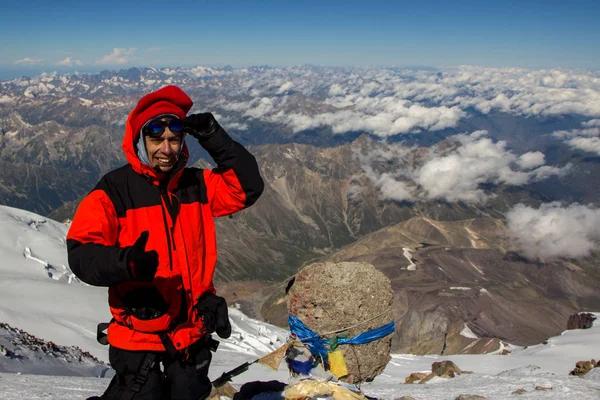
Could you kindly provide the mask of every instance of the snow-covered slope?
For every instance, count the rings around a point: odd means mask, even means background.
[[[63,345],[80,347],[102,360],[107,360],[106,349],[96,342],[96,326],[98,322],[110,320],[110,316],[107,305],[107,290],[86,285],[78,281],[72,274],[68,268],[66,249],[66,235],[68,226],[30,212],[4,206],[0,206],[0,321],[24,330],[33,335]]]
[[[518,388],[527,391],[519,397],[524,399],[589,400],[600,398],[600,367],[581,378],[567,375],[578,359],[600,358],[600,325],[587,330],[566,331],[563,335],[550,339],[549,344],[514,350],[511,355],[462,355],[462,356],[434,357],[434,356],[394,355],[383,374],[372,382],[361,385],[361,389],[366,394],[381,399],[396,399],[402,396],[411,396],[417,400],[453,400],[461,394],[483,395],[488,400],[515,399],[519,395],[513,394]],[[108,379],[0,374],[0,399],[45,399],[45,398],[82,399],[102,393],[108,384]],[[232,308],[232,318],[236,325],[235,340],[238,343],[222,344],[214,357],[209,376],[214,378],[246,361],[253,361],[258,356],[266,353],[266,349],[277,347],[277,342],[288,333],[248,318]],[[473,374],[461,375],[453,379],[437,378],[424,385],[402,383],[411,372],[430,372],[432,362],[452,359],[462,370],[472,371]],[[245,382],[277,380],[288,383],[291,380],[283,362],[277,372],[259,364],[252,365],[249,370],[233,379],[233,386],[238,388]],[[261,342],[265,353],[246,344]]]
[[[512,399],[516,396],[511,393],[517,389],[526,389],[526,399],[600,399],[600,367],[583,378],[568,375],[578,361],[594,359],[600,359],[600,319],[598,318],[591,329],[565,331],[559,336],[548,339],[546,344],[541,344],[524,348],[514,347],[510,355],[475,355],[431,356],[393,355],[390,363],[382,375],[372,383],[363,385],[363,390],[369,395],[391,399],[406,395],[410,395],[417,399],[453,399],[460,394],[468,393],[483,396],[489,399]],[[464,371],[472,371],[474,374],[464,375],[449,380],[437,378],[424,385],[397,385],[413,372],[431,372],[431,363],[444,360],[451,360]],[[541,390],[541,388],[553,388],[550,390]],[[599,318],[600,313],[594,313]]]

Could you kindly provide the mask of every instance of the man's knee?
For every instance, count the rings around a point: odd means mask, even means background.
[[[184,361],[176,360],[171,363],[166,369],[167,378],[170,382],[170,400],[201,400],[207,398],[210,394],[212,387],[208,374],[210,364],[212,356],[208,348],[191,349],[190,359]]]
[[[109,359],[116,373],[108,388],[102,397],[103,400],[162,400],[164,397],[164,378],[159,366],[159,361],[155,353],[129,351],[111,347],[109,351]]]

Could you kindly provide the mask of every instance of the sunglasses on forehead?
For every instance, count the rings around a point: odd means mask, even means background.
[[[164,121],[160,119],[154,119],[147,122],[142,128],[142,133],[146,136],[158,136],[162,135],[167,126],[171,132],[176,133],[180,133],[184,130],[184,126],[183,121],[178,118],[172,117],[168,121]]]

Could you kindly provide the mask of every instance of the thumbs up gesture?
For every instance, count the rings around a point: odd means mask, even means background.
[[[149,236],[149,231],[143,231],[132,247],[131,246],[127,255],[127,264],[129,273],[134,280],[143,281],[152,281],[156,273],[159,263],[158,258],[158,254],[155,250],[147,251],[145,249]]]

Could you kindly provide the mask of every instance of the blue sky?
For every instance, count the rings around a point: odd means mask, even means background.
[[[600,1],[575,0],[569,1],[434,1],[422,0],[406,2],[369,0],[355,1],[164,1],[127,2],[123,1],[21,1],[1,5],[3,17],[0,26],[0,78],[46,71],[93,71],[124,68],[131,66],[256,65],[295,65],[302,64],[335,65],[454,66],[464,64],[505,67],[554,68],[577,68],[598,69],[600,65]]]

